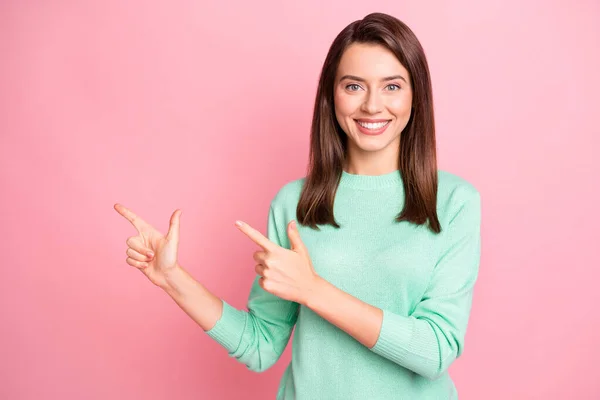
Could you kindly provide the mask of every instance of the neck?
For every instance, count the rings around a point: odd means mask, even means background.
[[[384,148],[377,151],[365,151],[349,143],[346,159],[344,163],[343,170],[348,173],[352,174],[374,176],[387,174],[398,170],[399,148],[394,141]]]
[[[386,160],[374,160],[374,162],[365,163],[353,162],[350,159],[346,162],[343,168],[344,171],[350,174],[361,175],[374,176],[387,174],[398,170],[399,169],[397,160],[396,159],[391,162],[382,162]]]

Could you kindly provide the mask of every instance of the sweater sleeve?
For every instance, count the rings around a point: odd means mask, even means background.
[[[432,380],[442,375],[452,363],[463,352],[464,338],[471,307],[473,288],[478,275],[480,256],[480,225],[481,215],[480,196],[477,191],[470,191],[468,199],[463,201],[449,222],[441,242],[443,246],[424,296],[410,316],[399,315],[384,309],[382,325],[377,342],[371,349],[375,353]]]
[[[253,282],[247,303],[248,311],[238,310],[223,300],[223,312],[215,326],[205,332],[227,350],[229,355],[247,366],[251,371],[262,372],[273,366],[280,357],[288,343],[294,326],[297,320],[299,307],[298,303],[282,299],[263,290],[258,283],[259,278],[258,274]],[[290,249],[289,240],[282,229],[286,226],[282,213],[275,213],[273,205],[270,205],[267,227],[267,236],[274,244]]]

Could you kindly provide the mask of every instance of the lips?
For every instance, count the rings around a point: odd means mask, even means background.
[[[355,119],[355,121],[363,122],[367,123],[371,123],[384,122],[390,121],[390,119]]]
[[[391,120],[381,119],[376,120],[370,119],[369,120],[365,119],[355,120],[356,125],[361,133],[368,135],[378,135],[384,132],[390,124]]]

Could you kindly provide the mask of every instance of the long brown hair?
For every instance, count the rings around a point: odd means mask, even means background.
[[[395,219],[399,222],[404,220],[421,225],[429,221],[429,229],[438,234],[441,230],[436,210],[437,188],[438,184],[434,116],[430,74],[423,47],[408,26],[393,16],[381,13],[371,13],[364,18],[350,24],[340,32],[331,45],[322,68],[317,91],[311,128],[309,161],[305,180],[296,211],[298,222],[318,230],[317,224],[329,224],[337,228],[341,227],[335,220],[333,213],[334,198],[340,181],[347,150],[347,136],[341,128],[335,116],[334,103],[334,83],[338,67],[343,53],[352,43],[369,43],[382,45],[393,53],[409,73],[413,95],[411,115],[407,124],[400,136],[400,150],[398,164],[404,186],[405,198],[404,207]]]

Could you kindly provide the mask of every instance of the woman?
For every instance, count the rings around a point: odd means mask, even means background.
[[[311,133],[310,161],[307,176],[284,185],[273,199],[269,208],[267,238],[243,222],[236,222],[240,230],[261,247],[254,255],[257,275],[250,293],[246,311],[237,309],[210,293],[177,263],[180,209],[173,213],[166,237],[119,204],[114,208],[133,223],[140,235],[128,239],[127,263],[142,270],[151,281],[166,291],[195,321],[233,357],[259,373],[277,362],[296,326],[291,360],[280,382],[276,399],[457,399],[457,391],[446,369],[462,352],[480,256],[480,195],[465,179],[437,169],[433,106],[429,71],[424,52],[412,31],[402,22],[387,14],[375,13],[348,25],[335,39],[326,58],[319,81]]]

